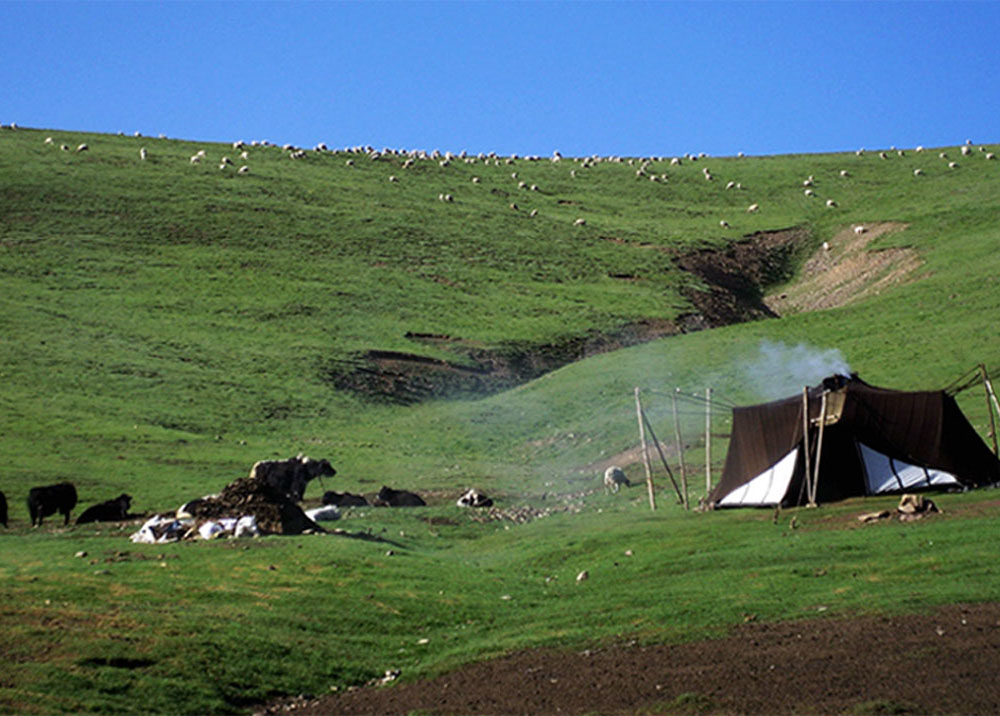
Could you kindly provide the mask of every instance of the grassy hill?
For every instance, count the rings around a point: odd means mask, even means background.
[[[714,389],[731,402],[757,401],[785,359],[836,349],[869,382],[902,389],[939,388],[979,362],[995,365],[999,340],[990,319],[997,306],[1000,163],[985,158],[996,147],[877,153],[641,161],[419,160],[404,169],[405,157],[323,152],[293,160],[278,147],[248,147],[246,162],[232,146],[57,131],[0,130],[0,450],[0,485],[11,504],[11,528],[0,534],[0,649],[15,666],[0,687],[0,709],[19,711],[132,711],[138,698],[157,712],[232,711],[277,695],[355,684],[401,667],[406,678],[521,646],[638,636],[652,641],[697,638],[739,620],[746,611],[775,619],[814,613],[818,601],[833,615],[873,609],[909,609],[961,599],[997,599],[1000,585],[987,557],[960,535],[988,529],[975,507],[984,492],[947,498],[972,511],[968,519],[844,532],[820,528],[863,508],[853,502],[801,517],[807,528],[791,537],[760,514],[691,515],[681,512],[661,484],[660,511],[649,514],[637,489],[621,500],[585,493],[598,485],[591,465],[636,443],[633,387],[641,386],[661,438],[671,435],[669,391]],[[806,239],[780,270],[793,272],[813,250],[852,224],[895,221],[906,228],[877,238],[870,250],[906,246],[923,262],[907,282],[845,307],[679,335],[584,359],[497,395],[399,404],[344,390],[343,374],[377,350],[472,366],[471,352],[525,358],[644,322],[680,323],[701,283],[675,260],[699,249],[721,250],[745,236],[797,226]],[[72,479],[83,506],[128,491],[138,511],[166,510],[244,475],[253,461],[303,452],[332,460],[339,474],[325,486],[369,493],[384,484],[430,492],[440,504],[414,512],[366,511],[341,523],[355,538],[270,538],[247,544],[130,545],[123,531],[28,526],[24,498],[30,486]],[[480,524],[449,505],[461,490],[477,484],[509,506],[558,507],[557,514],[525,525],[510,521]],[[982,394],[967,392],[959,402],[984,437],[988,415]],[[692,410],[683,427],[698,465],[702,413]],[[933,560],[934,578],[916,581],[897,562]],[[612,580],[630,585],[613,605],[596,585]],[[804,582],[818,560],[829,566],[830,579]],[[930,556],[912,539],[919,535],[939,546]],[[593,578],[579,589],[572,577],[585,567]],[[636,557],[624,566],[619,554],[634,545]]]

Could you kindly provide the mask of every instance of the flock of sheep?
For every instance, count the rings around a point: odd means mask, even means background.
[[[666,184],[671,177],[661,169],[656,171],[656,164],[668,163],[671,168],[709,159],[707,154],[687,154],[682,157],[661,157],[630,158],[594,155],[564,160],[560,152],[554,151],[552,156],[520,155],[501,156],[494,152],[476,154],[418,150],[378,149],[370,145],[346,147],[338,151],[329,149],[325,143],[319,143],[310,150],[290,144],[279,145],[281,150],[294,160],[306,159],[311,155],[346,154],[345,167],[356,167],[355,157],[365,158],[371,162],[392,162],[402,170],[410,169],[420,162],[435,162],[441,169],[457,163],[499,166],[546,161],[556,164],[565,161],[576,165],[568,171],[571,179],[577,178],[582,171],[603,163],[624,164],[635,167],[635,177]],[[272,142],[264,140],[251,142],[235,141],[232,146],[242,164],[235,172],[242,175],[249,174],[250,149],[280,148]],[[519,191],[541,192],[540,185],[524,180],[515,169],[510,176]],[[815,177],[811,174],[802,181],[804,197],[817,198]],[[892,156],[905,156],[907,151],[893,147],[888,151],[878,151],[880,160],[888,160]],[[209,159],[206,150],[202,148],[188,159],[191,164],[199,164]],[[224,154],[219,160],[218,168],[224,172],[235,166],[233,159]],[[960,166],[944,151],[937,156],[952,170]],[[974,154],[971,139],[959,148],[962,157],[970,157]],[[724,190],[744,191],[742,182],[729,180]],[[451,203],[455,201],[454,193],[440,192],[437,197],[440,202]],[[760,201],[747,204],[746,213],[754,214],[763,210]],[[701,169],[704,180],[711,182],[716,179],[708,165]],[[139,149],[139,161],[146,161],[150,156],[146,145]],[[988,160],[996,160],[995,154],[979,146],[979,151]],[[825,206],[830,209],[838,208],[838,200],[826,197]],[[401,181],[398,174],[390,174],[387,181],[396,185]],[[573,220],[573,226],[586,226],[586,219],[579,217]],[[724,229],[732,228],[728,220],[722,218],[718,225]],[[850,179],[851,173],[843,168],[839,173],[841,179]],[[76,152],[88,151],[88,144],[82,143],[75,147]],[[507,205],[513,212],[522,210],[516,201]],[[471,179],[472,185],[481,185],[483,179],[474,175]],[[925,175],[922,168],[915,168],[912,175],[919,177]],[[526,215],[533,218],[539,215],[539,209],[531,209]],[[854,153],[859,157],[865,157],[867,153],[863,147]],[[55,145],[55,139],[49,135],[45,140],[46,145]],[[913,151],[918,154],[926,152],[923,146],[917,146]],[[59,149],[69,152],[72,148],[64,143]],[[7,129],[17,129],[17,124],[11,123]],[[740,159],[745,156],[741,151],[735,158]],[[142,137],[141,132],[134,132],[136,138]]]

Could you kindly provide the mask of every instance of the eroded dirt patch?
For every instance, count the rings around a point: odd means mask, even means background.
[[[915,250],[907,248],[891,248],[873,251],[868,248],[871,242],[883,235],[905,229],[904,224],[890,222],[859,225],[861,230],[849,227],[838,233],[806,261],[800,277],[793,286],[765,298],[766,305],[775,312],[782,315],[833,308],[849,304],[880,293],[911,278],[922,263]]]
[[[267,713],[280,713],[293,704],[296,714],[643,714],[651,713],[698,714],[896,714],[1000,713],[1000,682],[994,676],[1000,659],[1000,603],[950,605],[925,614],[800,620],[778,623],[745,623],[725,638],[678,645],[641,645],[634,643],[572,651],[546,649],[522,651],[491,661],[470,665],[434,679],[385,687],[369,687],[268,707]]]

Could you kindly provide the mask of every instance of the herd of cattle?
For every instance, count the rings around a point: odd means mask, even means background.
[[[326,476],[334,476],[337,472],[326,459],[317,460],[301,454],[288,460],[274,461],[259,461],[251,468],[249,477],[258,480],[271,487],[276,493],[296,502],[301,502],[309,481]],[[28,494],[27,504],[32,526],[41,526],[44,518],[58,513],[63,516],[65,526],[69,524],[71,512],[75,509],[78,499],[76,488],[70,481],[31,489]],[[383,486],[371,503],[362,495],[345,492],[325,491],[321,500],[324,506],[346,507],[367,505],[397,507],[425,506],[426,502],[416,493]],[[76,524],[104,521],[123,521],[132,517],[128,513],[133,499],[129,494],[122,494],[117,497],[88,507],[76,520]],[[475,489],[470,489],[458,499],[457,505],[463,507],[489,507],[493,505],[492,499]],[[0,524],[7,528],[8,507],[5,495],[0,490]],[[200,499],[212,499],[212,495]]]

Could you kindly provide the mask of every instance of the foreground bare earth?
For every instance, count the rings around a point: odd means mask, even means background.
[[[678,645],[650,646],[627,644],[582,651],[532,650],[469,666],[431,680],[366,688],[268,707],[268,713],[327,714],[634,714],[657,713],[702,714],[1000,714],[1000,603],[951,605],[920,615],[817,619],[779,623],[743,623],[726,638]]]

